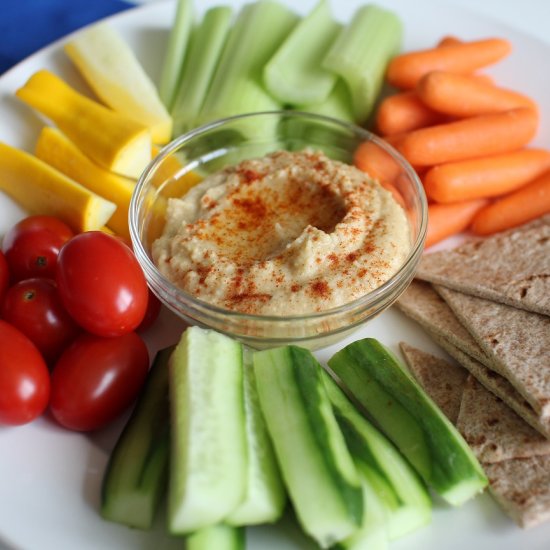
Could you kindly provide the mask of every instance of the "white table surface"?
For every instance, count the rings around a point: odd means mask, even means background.
[[[441,3],[458,6],[489,17],[533,36],[550,44],[550,0],[437,0]],[[143,4],[167,0],[132,0],[137,4]],[[331,0],[334,8],[347,0]],[[0,540],[0,549],[8,549]],[[402,0],[406,2],[415,0]],[[428,19],[430,14],[425,14]]]

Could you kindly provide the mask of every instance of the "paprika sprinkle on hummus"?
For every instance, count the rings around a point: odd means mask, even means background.
[[[352,166],[330,159],[322,153],[309,151],[293,152],[280,151],[258,159],[247,160],[210,176],[178,199],[169,199],[164,234],[153,244],[153,258],[162,273],[177,286],[199,299],[222,308],[250,314],[271,315],[293,315],[324,311],[357,299],[387,281],[402,265],[410,250],[410,228],[404,211],[389,192],[363,172]]]

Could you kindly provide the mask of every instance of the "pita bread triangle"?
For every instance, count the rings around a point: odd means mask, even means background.
[[[546,521],[550,521],[550,454],[539,454],[523,458],[510,458],[495,462],[481,462],[489,480],[489,491],[502,510],[522,528],[530,528]],[[450,394],[430,385],[438,380],[443,368],[447,372],[456,374],[455,367],[448,363],[450,370],[442,366],[443,359],[434,356],[426,362],[426,358],[431,355],[402,342],[400,345],[409,367],[429,395],[441,406],[445,406]],[[455,385],[453,393],[455,397],[461,395],[464,402],[469,385],[475,383],[470,375],[463,389],[460,383]],[[512,423],[508,425],[508,429],[514,429],[514,422],[520,419],[515,418],[512,412],[504,413]],[[521,435],[515,438],[515,445],[521,445]],[[536,434],[528,431],[530,436],[537,440]],[[474,450],[482,453],[482,449],[474,446]],[[435,369],[435,373],[427,374],[430,369]],[[482,399],[486,399],[488,391],[484,394]],[[464,414],[461,407],[459,415]],[[492,404],[499,404],[495,399]],[[489,404],[489,412],[493,406]],[[497,436],[493,429],[493,437]]]
[[[408,316],[430,331],[440,335],[457,347],[485,364],[490,361],[488,357],[476,342],[472,336],[460,322],[447,304],[439,294],[435,292],[431,284],[414,279],[395,305]]]
[[[469,373],[463,368],[452,364],[445,360],[411,346],[405,342],[401,342],[400,347],[410,371],[418,382],[452,423],[456,424],[458,418],[464,385]]]
[[[424,255],[417,269],[416,277],[420,279],[466,293],[542,314],[550,315],[550,213],[526,225],[482,239],[471,240],[451,250],[440,251]]]
[[[550,454],[550,441],[533,428],[522,419],[500,399],[478,382],[473,376],[469,375],[462,394],[462,399],[456,426],[479,460],[484,463],[491,463],[511,459]]]
[[[540,416],[550,416],[550,317],[530,312],[484,299],[468,295],[436,285],[434,289],[438,292],[489,358],[491,367],[508,380],[524,397]]]
[[[550,455],[544,455],[526,458],[508,460],[496,463],[482,465],[489,479],[489,490],[492,496],[505,512],[520,526],[524,528],[530,528],[550,520]]]

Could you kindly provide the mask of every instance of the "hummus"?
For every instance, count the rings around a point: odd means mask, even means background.
[[[160,271],[177,286],[199,299],[223,308],[250,314],[273,315],[295,315],[322,311],[347,303],[377,288],[391,277],[403,263],[410,249],[410,231],[405,212],[389,192],[359,169],[330,159],[322,153],[309,151],[295,152],[280,151],[259,159],[247,160],[210,176],[179,198],[169,200],[165,230],[153,245],[153,258]]]

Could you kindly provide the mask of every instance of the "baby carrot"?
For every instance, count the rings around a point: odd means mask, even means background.
[[[430,168],[423,178],[424,186],[428,198],[438,202],[447,203],[485,197],[493,197],[510,192],[528,183],[550,169],[550,151],[542,149],[524,149],[515,152],[444,164]]]
[[[430,108],[423,102],[419,98],[415,91],[409,90],[386,97],[381,101],[376,116],[376,126],[381,135],[386,136],[409,131],[443,122],[445,121],[446,117]]]
[[[433,203],[428,206],[428,226],[425,246],[428,247],[449,237],[459,233],[467,229],[477,212],[485,206],[489,202],[485,199],[476,199],[469,201],[464,201],[446,204],[441,204]]]
[[[445,36],[438,42],[437,47],[445,47],[450,45],[454,45],[459,44],[464,42],[455,36],[449,35]],[[490,76],[486,74],[482,73],[471,73],[471,76],[479,80],[488,84],[494,84],[494,79]]]
[[[474,218],[471,227],[472,231],[479,235],[487,235],[521,225],[550,212],[550,171],[546,173],[525,186],[497,200],[479,211]]]
[[[452,44],[448,44],[443,47],[436,47],[429,49],[419,50],[401,54],[393,58],[388,67],[386,76],[389,84],[404,89],[414,88],[422,76],[434,70],[439,70],[462,73],[469,73],[498,61],[510,53],[511,46],[508,40],[497,38],[488,39]]]
[[[533,109],[521,108],[498,113],[489,114],[472,117],[416,130],[408,133],[400,141],[397,146],[398,150],[414,165],[425,166],[457,161],[514,151],[523,147],[533,138],[537,130],[538,122],[538,115]]]
[[[439,112],[458,117],[467,117],[525,107],[536,109],[535,102],[523,94],[485,82],[477,76],[459,74],[442,71],[432,71],[421,78],[416,87],[417,96],[430,108]]]
[[[456,37],[452,35],[447,35],[443,37],[442,37],[437,44],[437,47],[444,47],[463,43],[463,41]]]
[[[365,141],[359,145],[354,154],[354,163],[359,169],[369,174],[372,178],[376,179],[380,182],[392,182],[397,177],[401,170],[400,166],[388,152],[375,142],[371,141]]]

